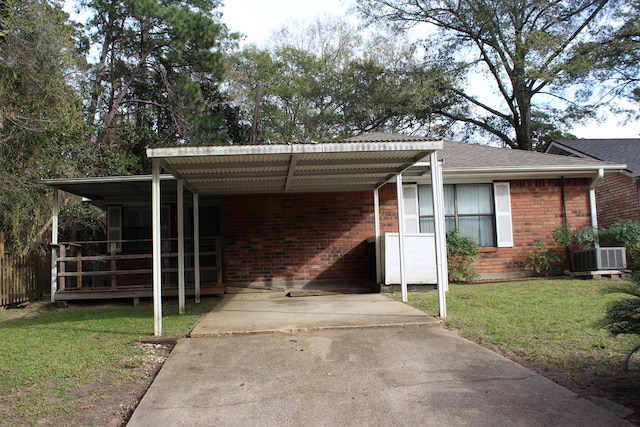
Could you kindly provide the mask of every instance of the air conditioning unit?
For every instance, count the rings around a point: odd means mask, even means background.
[[[626,251],[624,247],[601,247],[584,250],[581,250],[573,252],[573,265],[574,271],[588,271],[611,270],[623,270],[627,268],[626,259]]]

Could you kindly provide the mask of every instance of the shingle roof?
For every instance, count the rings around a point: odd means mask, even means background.
[[[591,166],[596,167],[604,165],[601,161],[534,152],[495,147],[473,144],[445,141],[443,150],[438,152],[438,158],[443,158],[445,162],[444,169],[473,168],[489,168],[494,167],[500,169],[526,167],[538,167],[542,169],[546,167],[559,167],[566,166],[570,167]]]
[[[595,159],[585,159],[574,157],[567,157],[537,152],[533,152],[451,141],[444,141],[444,148],[439,150],[438,157],[445,160],[444,169],[473,168],[484,168],[491,167],[500,168],[525,167],[539,167],[543,168],[549,166],[559,167],[564,166],[602,166],[602,162]],[[371,133],[341,140],[336,142],[401,142],[424,141],[423,137],[389,133]],[[612,160],[608,163],[621,164],[625,161]]]
[[[628,172],[633,176],[640,176],[640,138],[634,139],[590,139],[568,140],[553,140],[548,150],[552,147],[564,148],[568,149],[571,154],[578,155],[584,158],[590,158],[609,162],[626,164]]]

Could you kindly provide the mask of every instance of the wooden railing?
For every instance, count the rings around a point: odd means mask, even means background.
[[[57,245],[58,291],[83,290],[148,288],[152,286],[152,239],[134,240],[73,242],[62,242]],[[203,285],[212,283],[218,286],[222,284],[220,237],[200,237],[200,272]],[[177,287],[178,262],[177,239],[162,239],[162,276],[163,287]],[[194,262],[193,239],[185,239],[185,262],[186,284],[194,284]]]

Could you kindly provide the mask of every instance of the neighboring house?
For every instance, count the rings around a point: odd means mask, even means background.
[[[639,185],[640,169],[640,139],[580,139],[576,140],[552,140],[547,146],[545,152],[591,160],[597,160],[622,164],[626,164],[626,168],[618,173],[608,174],[598,181],[596,188],[597,212],[599,226],[607,227],[617,220],[624,220],[631,219],[640,221],[640,189]]]
[[[227,287],[326,288],[366,284],[378,292],[380,285],[398,283],[398,215],[403,211],[408,283],[437,283],[436,259],[438,239],[434,236],[434,195],[439,196],[431,184],[436,168],[430,164],[435,157],[442,163],[443,201],[444,221],[448,230],[456,227],[479,242],[482,252],[475,269],[484,278],[525,276],[525,265],[538,240],[553,247],[553,231],[567,222],[573,229],[591,224],[596,218],[590,208],[591,186],[600,174],[618,173],[625,166],[592,160],[388,134],[370,134],[328,144],[158,148],[148,150],[148,155],[169,174],[161,176],[158,221],[165,244],[163,260],[163,284],[175,290],[178,270],[177,242],[184,240],[186,281],[192,294],[196,273],[202,274],[202,293],[221,293]],[[91,199],[91,203],[108,212],[108,240],[101,255],[87,256],[86,243],[62,242],[53,242],[66,251],[57,265],[63,268],[64,288],[54,282],[55,299],[97,297],[90,289],[112,296],[149,296],[151,287],[152,205],[154,184],[151,176],[48,180],[51,187]],[[402,173],[402,206],[398,206],[397,176]],[[181,185],[193,196],[183,197],[183,215],[178,203]],[[134,274],[113,273],[128,263]],[[136,256],[148,263],[141,267],[131,265]],[[193,256],[196,246],[208,255]],[[204,239],[212,246],[203,248]]]

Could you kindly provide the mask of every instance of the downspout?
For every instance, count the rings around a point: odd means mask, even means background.
[[[596,176],[592,180],[590,187],[589,193],[590,203],[590,207],[591,225],[595,232],[598,227],[597,212],[595,188],[604,177],[604,170],[600,167]],[[597,241],[596,243],[596,247],[600,247]]]

